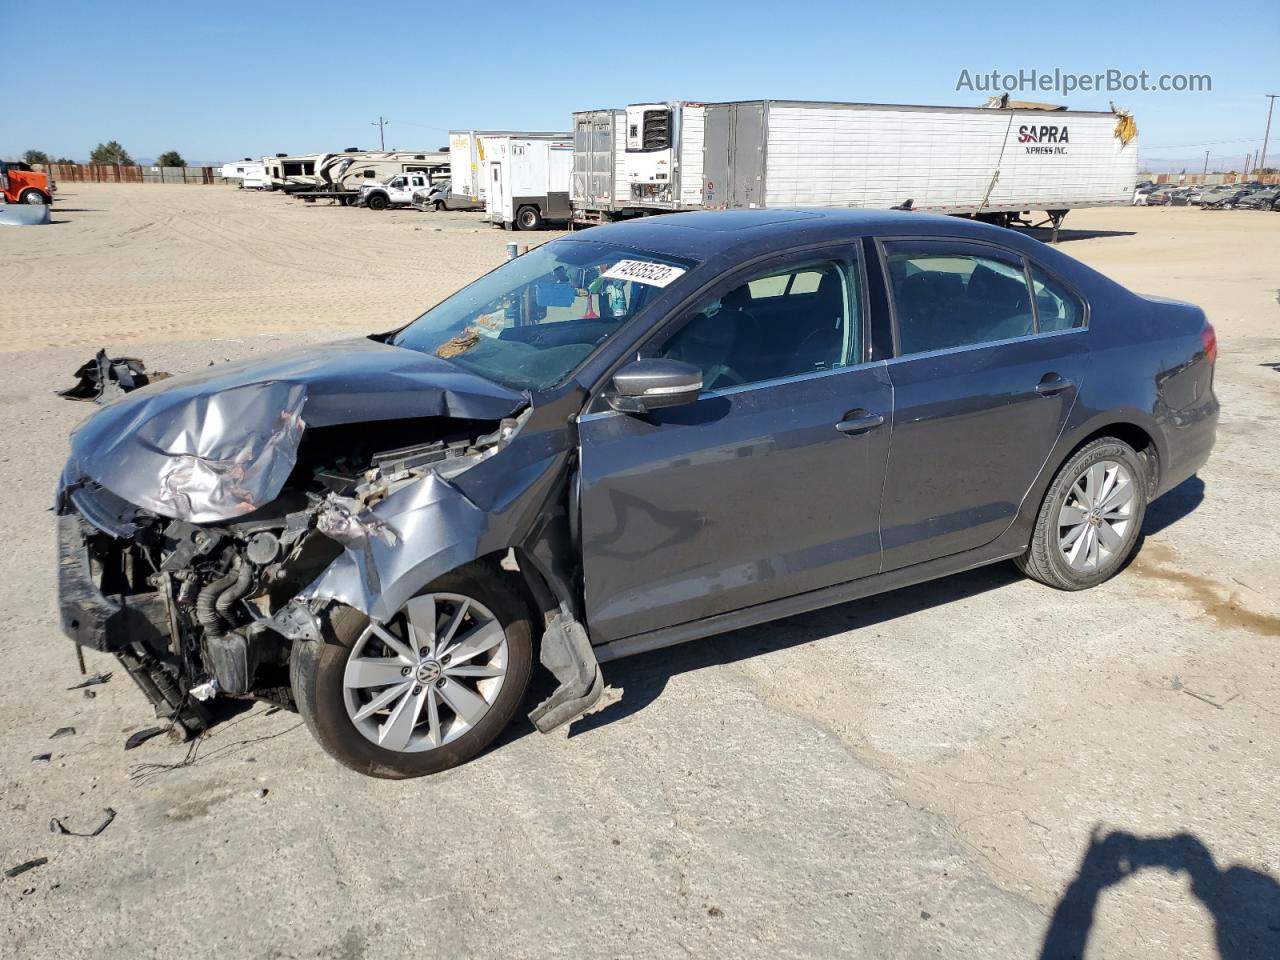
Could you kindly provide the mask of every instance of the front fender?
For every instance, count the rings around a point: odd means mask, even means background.
[[[376,622],[386,622],[412,597],[443,574],[513,546],[536,554],[541,542],[554,536],[539,520],[560,513],[550,501],[565,488],[560,481],[568,464],[565,450],[519,442],[449,481],[433,472],[388,496],[371,509],[352,516],[332,535],[345,545],[343,552],[323,573],[297,596],[299,601],[330,600],[356,608]]]

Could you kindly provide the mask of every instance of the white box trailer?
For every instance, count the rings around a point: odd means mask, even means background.
[[[1131,198],[1137,170],[1137,138],[1124,142],[1119,135],[1117,113],[981,107],[949,107],[789,101],[744,101],[708,104],[681,102],[636,105],[627,109],[626,155],[613,193],[626,193],[604,209],[575,205],[575,221],[588,222],[669,210],[787,207],[899,207],[1012,222],[1025,212],[1046,210],[1056,227],[1067,210],[1078,207],[1126,204]]]
[[[567,133],[553,132],[457,130],[449,132],[449,157],[451,172],[451,195],[457,199],[478,202],[485,200],[486,161],[484,137],[518,137],[528,139],[563,139],[569,137]]]
[[[574,150],[573,138],[566,136],[560,139],[539,139],[519,137],[486,137],[486,220],[513,229],[531,230],[540,228],[549,222],[565,223],[571,218],[570,187]]]

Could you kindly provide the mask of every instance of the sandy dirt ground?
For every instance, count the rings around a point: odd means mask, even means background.
[[[1219,331],[1222,417],[1216,453],[1205,471],[1151,507],[1141,555],[1119,578],[1084,594],[1055,593],[1003,565],[607,666],[607,706],[548,737],[521,722],[480,759],[442,776],[399,784],[362,779],[326,759],[294,715],[257,705],[190,748],[160,738],[126,754],[127,735],[154,723],[144,699],[109,658],[89,653],[89,670],[115,670],[91,700],[78,689],[74,651],[55,626],[50,495],[69,431],[89,410],[51,395],[98,345],[176,373],[306,340],[392,327],[501,260],[508,235],[464,214],[370,213],[218,188],[66,185],[49,228],[0,229],[0,343],[7,375],[0,389],[0,540],[5,554],[0,609],[6,628],[0,702],[0,869],[44,856],[48,863],[0,883],[0,956],[31,958],[192,956],[373,958],[414,952],[437,957],[986,957],[1259,958],[1280,956],[1280,555],[1274,540],[1280,525],[1280,215],[1141,208],[1073,212],[1062,248],[1137,290],[1201,303]],[[117,818],[95,838],[50,834],[50,817],[87,831],[109,806]]]

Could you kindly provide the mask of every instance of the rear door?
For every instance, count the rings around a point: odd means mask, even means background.
[[[892,400],[884,362],[866,362],[862,278],[851,247],[792,256],[729,278],[640,351],[642,355],[675,358],[702,368],[705,388],[697,402],[640,416],[619,413],[600,403],[579,418],[581,539],[588,625],[596,643],[618,639],[871,575],[881,568],[878,518]]]
[[[985,546],[1007,529],[1063,430],[1088,370],[1085,302],[1063,284],[1017,253],[994,245],[961,240],[882,240],[880,250],[892,306],[895,356],[887,365],[894,392],[892,438],[881,518],[885,571]]]

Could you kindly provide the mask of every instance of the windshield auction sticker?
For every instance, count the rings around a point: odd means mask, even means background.
[[[602,274],[603,278],[630,281],[658,287],[666,287],[686,272],[683,268],[660,263],[636,260],[621,260]]]

